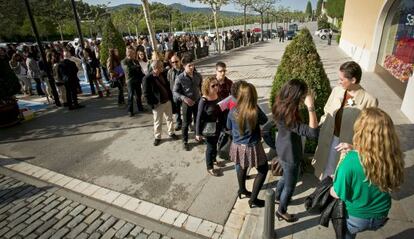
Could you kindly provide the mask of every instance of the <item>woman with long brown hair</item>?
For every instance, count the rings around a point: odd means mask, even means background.
[[[403,182],[404,178],[404,162],[399,140],[397,135],[391,117],[379,108],[371,107],[363,110],[354,125],[353,146],[346,143],[341,143],[337,146],[337,150],[342,152],[346,151],[346,155],[339,163],[335,175],[331,195],[344,201],[347,209],[347,230],[345,238],[350,239],[355,238],[357,233],[367,230],[376,230],[383,226],[388,219],[387,217],[391,204],[391,199],[390,192],[396,191]]]
[[[297,220],[295,216],[287,213],[287,206],[294,192],[299,173],[300,166],[303,160],[303,155],[302,136],[313,138],[317,138],[319,132],[317,118],[314,106],[314,97],[309,93],[308,88],[305,82],[297,79],[293,79],[286,83],[281,89],[276,97],[272,110],[278,131],[276,142],[276,150],[278,154],[278,160],[283,169],[283,175],[276,187],[276,200],[279,204],[276,214],[279,220],[284,220],[288,222],[293,222]],[[309,119],[308,125],[302,122],[299,112],[300,107],[303,102],[306,106],[308,111]]]
[[[250,197],[249,203],[250,209],[254,206],[259,207],[264,207],[264,200],[257,199],[257,197],[266,177],[268,169],[267,158],[261,143],[260,125],[267,123],[267,118],[265,114],[257,105],[257,100],[258,98],[256,88],[251,84],[243,81],[239,86],[237,98],[237,106],[231,109],[228,115],[227,122],[227,128],[232,132],[233,141],[230,150],[230,158],[236,165],[236,169],[239,186],[238,197],[241,198],[241,195],[245,195],[246,197]],[[247,169],[254,166],[257,169],[258,173],[254,181],[252,192],[247,191],[245,185]]]
[[[109,48],[109,56],[107,62],[107,69],[108,69],[111,82],[114,86],[118,88],[118,104],[123,104],[125,103],[124,96],[124,91],[123,91],[125,83],[125,75],[121,65],[121,62],[119,58],[119,54],[118,49],[111,48],[110,50]]]

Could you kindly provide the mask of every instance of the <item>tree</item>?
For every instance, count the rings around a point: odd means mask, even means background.
[[[342,19],[343,17],[345,5],[345,0],[328,0],[326,3],[326,7],[327,13],[330,17]]]
[[[106,18],[106,21],[103,30],[102,40],[100,52],[100,60],[101,64],[106,64],[107,60],[109,56],[109,49],[111,48],[118,49],[120,59],[123,59],[125,56],[125,44],[121,35],[112,22],[111,18]]]
[[[311,34],[307,28],[303,28],[300,32],[291,42],[286,48],[281,60],[281,62],[277,69],[277,71],[272,86],[270,98],[270,105],[273,105],[275,97],[283,85],[288,81],[292,79],[301,79],[305,81],[310,89],[311,89],[316,93],[315,108],[318,118],[323,115],[324,111],[323,109],[331,91],[330,83],[324,69],[323,64],[318,53]],[[308,141],[306,149],[307,152],[312,152],[316,147],[316,142]],[[306,114],[301,114],[305,117],[306,117]]]
[[[273,4],[275,4],[277,0],[256,0],[252,2],[251,6],[254,11],[260,14],[261,24],[261,33],[262,31],[261,37],[261,41],[263,41],[263,32],[264,14],[272,8]]]
[[[245,37],[244,42],[246,42],[246,37],[247,37],[246,33],[247,31],[246,27],[247,23],[247,10],[251,5],[253,1],[254,0],[233,0],[234,3],[240,5],[243,9],[243,16],[244,34],[245,32],[244,37]]]
[[[189,0],[192,2],[198,1],[198,2],[209,5],[213,13],[214,22],[215,26],[216,33],[216,37],[218,44],[218,53],[221,54],[221,43],[219,35],[217,20],[217,15],[220,10],[220,8],[228,3],[228,0]]]
[[[308,0],[306,7],[305,13],[307,16],[307,17],[311,19],[313,14],[312,13],[312,6],[310,0]]]
[[[316,8],[316,17],[320,17],[321,13],[323,0],[318,0]]]

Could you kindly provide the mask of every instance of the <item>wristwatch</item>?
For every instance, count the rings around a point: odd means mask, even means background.
[[[310,112],[315,112],[315,107],[307,107],[309,113]]]

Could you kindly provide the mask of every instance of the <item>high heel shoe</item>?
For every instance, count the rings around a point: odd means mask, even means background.
[[[282,214],[277,211],[276,210],[276,215],[279,221],[284,220],[289,223],[294,222],[298,220],[294,215],[286,213],[284,214]]]
[[[265,206],[265,202],[264,200],[256,199],[254,200],[249,200],[248,203],[250,208],[256,207],[260,207],[260,208]]]
[[[246,198],[250,198],[251,194],[252,193],[246,190],[242,191],[239,190],[238,192],[238,196],[240,200],[241,198],[242,197],[240,196],[245,195]]]

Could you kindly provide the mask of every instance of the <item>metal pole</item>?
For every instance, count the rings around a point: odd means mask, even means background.
[[[74,15],[74,16],[76,23],[78,33],[80,42],[80,45],[83,50],[84,47],[84,42],[82,33],[81,28],[80,22],[78,17],[75,1],[73,0],[71,0],[72,7]]]
[[[268,189],[265,194],[265,207],[264,224],[264,228],[262,236],[263,239],[273,239],[275,238],[275,234],[274,230],[275,226],[275,194],[274,190],[270,189]]]
[[[52,91],[53,97],[55,101],[56,106],[61,106],[61,104],[59,100],[59,96],[56,87],[55,82],[50,71],[51,70],[47,65],[46,57],[45,54],[42,43],[40,39],[31,9],[28,0],[25,0],[25,3],[26,7],[29,17],[32,27],[33,32],[35,35],[36,40],[38,45],[41,56],[43,62],[50,86]]]

